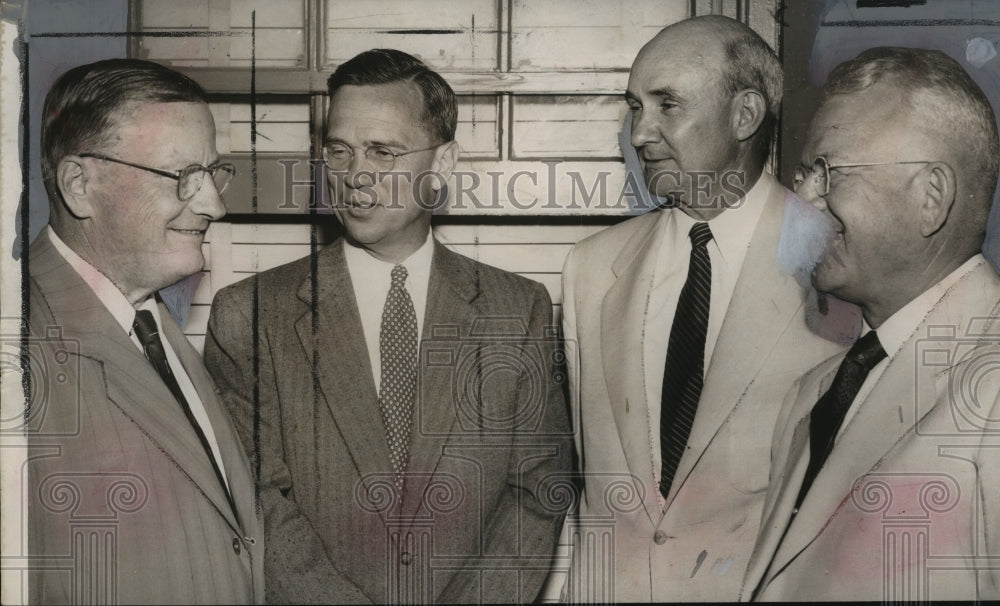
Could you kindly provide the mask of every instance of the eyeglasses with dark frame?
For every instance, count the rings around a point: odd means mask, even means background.
[[[808,169],[801,166],[797,167],[793,179],[793,186],[796,192],[810,175],[814,181],[818,195],[824,197],[828,196],[830,191],[830,171],[835,169],[846,168],[917,164],[927,164],[934,161],[922,161],[876,162],[830,164],[825,156],[818,156],[814,161],[812,167]]]
[[[203,186],[205,173],[210,174],[219,196],[225,191],[236,171],[235,166],[230,163],[218,163],[208,167],[198,164],[192,164],[180,170],[172,171],[142,165],[99,154],[89,153],[79,153],[78,157],[86,157],[115,163],[143,170],[155,174],[177,180],[177,196],[182,201],[189,201]]]
[[[369,164],[380,172],[387,172],[393,170],[396,158],[412,154],[432,150],[444,144],[440,143],[429,147],[398,152],[384,145],[372,145],[364,148],[364,155]],[[335,171],[343,171],[349,167],[355,153],[355,148],[343,142],[335,141],[325,143],[322,150],[324,162],[329,169]]]

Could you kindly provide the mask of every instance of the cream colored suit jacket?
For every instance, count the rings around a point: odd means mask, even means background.
[[[770,441],[782,396],[798,375],[843,347],[810,334],[804,320],[804,294],[793,278],[779,272],[776,256],[788,191],[766,174],[766,206],[753,235],[706,375],[697,415],[664,512],[660,509],[654,477],[648,410],[660,402],[646,402],[645,366],[666,361],[642,359],[643,341],[651,285],[666,212],[655,212],[630,220],[585,239],[570,252],[564,271],[564,330],[569,356],[572,407],[584,489],[576,518],[574,555],[568,582],[568,599],[590,601],[657,601],[734,600],[737,596],[758,528],[768,477]]]
[[[984,600],[1000,598],[1000,373],[996,372],[1000,351],[1000,279],[985,260],[951,287],[890,362],[841,435],[793,520],[791,512],[809,460],[809,412],[831,383],[843,356],[838,354],[806,375],[790,390],[776,428],[771,476],[761,532],[749,567],[743,595],[769,601],[840,600],[881,600],[886,601],[939,599]]]

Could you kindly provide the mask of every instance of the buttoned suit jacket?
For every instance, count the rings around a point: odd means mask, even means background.
[[[908,338],[845,426],[793,520],[792,510],[808,464],[810,411],[830,385],[844,356],[836,355],[802,377],[789,392],[776,428],[771,473],[762,527],[747,574],[742,597],[749,598],[758,586],[757,598],[770,601],[841,600],[995,600],[1000,598],[1000,502],[1000,377],[995,370],[1000,346],[1000,280],[988,263],[981,259],[979,265],[953,285]]]
[[[29,552],[33,559],[29,572],[29,600],[34,603],[263,603],[263,532],[254,505],[254,489],[248,461],[200,357],[160,303],[162,336],[170,343],[200,397],[216,437],[236,509],[234,513],[202,445],[182,409],[156,371],[85,282],[55,248],[45,232],[28,249],[30,275],[28,356],[33,361],[28,416],[28,455],[27,471]]]
[[[257,469],[269,545],[266,560],[269,601],[291,602],[406,601],[461,602],[532,601],[547,571],[567,504],[546,498],[554,475],[569,468],[572,445],[560,376],[554,375],[550,298],[541,285],[457,255],[435,241],[421,341],[417,400],[402,506],[394,500],[388,445],[356,299],[339,238],[319,253],[222,289],[213,303],[206,345],[206,364],[227,393],[226,400]]]
[[[793,278],[780,272],[777,257],[787,191],[765,173],[765,206],[754,231],[711,360],[707,361],[703,389],[685,452],[680,461],[664,512],[658,500],[653,465],[649,410],[660,402],[646,402],[646,365],[664,365],[665,359],[647,360],[643,358],[647,311],[659,302],[649,299],[653,277],[669,211],[653,212],[609,228],[579,243],[570,253],[563,272],[563,323],[569,362],[572,411],[583,475],[583,492],[576,519],[574,555],[567,586],[569,599],[607,601],[665,601],[736,600],[754,542],[768,479],[770,439],[784,392],[801,373],[843,347],[809,333],[804,320],[804,294]],[[581,549],[579,545],[613,532],[604,550]]]

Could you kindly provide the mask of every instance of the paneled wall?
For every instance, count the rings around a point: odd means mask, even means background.
[[[310,227],[317,224],[321,243],[332,237],[321,180],[317,185],[308,159],[317,157],[327,105],[325,80],[341,62],[369,48],[390,47],[414,54],[442,73],[459,95],[458,141],[462,155],[445,204],[437,210],[436,237],[458,252],[544,283],[559,314],[559,271],[571,244],[629,214],[631,200],[618,141],[626,106],[622,98],[632,60],[643,44],[665,25],[695,14],[718,13],[745,20],[773,44],[778,40],[772,0],[439,0],[140,0],[131,4],[132,55],[159,61],[192,75],[212,94],[219,152],[238,166],[238,175],[224,197],[231,216],[212,227],[206,249],[211,262],[197,292],[186,330],[200,348],[212,296],[220,288],[256,272],[309,254]]]

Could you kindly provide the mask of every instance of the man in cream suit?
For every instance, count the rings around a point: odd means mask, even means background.
[[[253,479],[233,426],[198,355],[153,293],[203,268],[202,243],[209,224],[226,213],[219,196],[234,173],[232,165],[218,163],[213,120],[203,90],[189,78],[154,63],[123,59],[80,66],[60,76],[45,99],[42,130],[42,168],[50,203],[50,224],[28,248],[30,336],[25,349],[42,371],[32,374],[28,395],[28,536],[31,561],[27,599],[33,603],[263,603],[263,532],[255,510]]]
[[[795,191],[827,213],[837,233],[829,257],[813,273],[816,287],[862,306],[866,332],[845,356],[837,355],[803,376],[789,392],[775,431],[771,475],[761,531],[747,574],[743,596],[766,600],[997,600],[1000,596],[1000,377],[995,371],[1000,331],[1000,280],[980,253],[998,172],[998,137],[994,114],[985,96],[959,64],[939,51],[876,47],[835,68],[826,84],[824,101],[810,126]]]
[[[443,78],[414,57],[396,50],[378,49],[362,53],[338,67],[329,80],[330,104],[323,149],[332,203],[346,233],[318,253],[220,291],[212,307],[205,362],[226,393],[226,400],[256,465],[269,547],[265,562],[269,601],[288,603],[401,602],[529,602],[535,599],[549,567],[567,504],[547,497],[569,470],[571,439],[554,349],[550,298],[542,285],[455,254],[436,241],[431,232],[431,207],[456,162],[456,96]]]
[[[783,394],[798,375],[842,347],[811,334],[806,326],[803,290],[777,263],[783,221],[798,209],[790,194],[763,170],[781,97],[781,68],[772,51],[756,33],[737,21],[715,16],[690,19],[665,28],[641,50],[632,67],[626,97],[632,112],[631,143],[637,148],[651,192],[670,199],[673,207],[632,219],[589,238],[572,249],[563,272],[564,329],[569,355],[572,408],[579,431],[577,445],[583,473],[583,492],[572,532],[574,551],[567,596],[572,600],[649,601],[735,600],[756,534],[767,481],[770,435]]]

